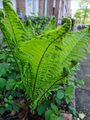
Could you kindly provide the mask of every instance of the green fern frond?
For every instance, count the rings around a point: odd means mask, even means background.
[[[18,17],[16,13],[13,9],[9,3],[13,4],[12,3],[12,2],[8,0],[3,0],[3,8],[5,12],[5,18],[4,23],[8,30],[12,38],[11,44],[12,43],[15,45],[20,44],[21,40],[22,41],[28,40],[27,32],[26,32],[25,28],[24,28],[22,23]]]
[[[13,56],[14,59],[18,68],[19,68],[19,65],[16,59],[15,54],[15,53],[17,50],[15,47],[14,49],[12,43],[11,45],[9,41],[12,41],[12,39],[5,25],[0,21],[0,28],[3,34],[7,44],[8,44],[9,47],[11,51],[10,50],[10,54],[12,54],[12,56],[9,57],[12,57]]]
[[[30,30],[31,28],[33,32],[33,35],[28,37],[28,35],[26,31],[14,10],[11,7],[8,3],[11,2],[8,0],[3,0],[3,4],[5,13],[5,21],[4,19],[5,26],[3,23],[1,18],[0,21],[1,19],[0,26],[0,27],[6,39],[14,57],[19,67],[18,67],[20,71],[21,75],[21,80],[22,80],[26,90],[26,94],[29,101],[30,101],[30,106],[32,114],[33,112],[37,106],[44,96],[47,96],[48,93],[52,91],[57,85],[58,87],[60,82],[61,84],[63,80],[69,73],[70,69],[76,65],[77,64],[77,60],[79,60],[83,61],[86,57],[85,53],[82,52],[83,50],[87,52],[90,44],[90,34],[89,36],[90,31],[90,27],[83,30],[79,32],[74,32],[68,33],[65,38],[65,35],[71,26],[71,22],[70,18],[63,18],[62,20],[67,21],[61,26],[60,26],[56,29],[54,29],[55,25],[56,24],[52,25],[52,21],[53,22],[55,23],[55,19],[52,20],[42,33],[43,34],[34,38],[34,33],[32,26],[30,26]],[[47,28],[50,27],[50,29]]]
[[[21,65],[22,67],[21,63],[17,58],[17,53],[19,52],[17,46],[22,40],[22,38],[24,42],[26,37],[27,38],[26,34],[27,35],[26,31],[23,32],[23,28],[22,30],[23,25],[20,25],[22,24],[19,19],[17,16],[17,15],[14,10],[13,10],[9,4],[10,3],[12,3],[8,0],[3,0],[4,10],[5,11],[1,10],[0,11],[1,11],[0,14],[0,27],[5,39],[7,44],[11,51],[10,50],[10,55],[8,56],[12,57],[12,55],[14,59],[15,59],[17,67],[18,67],[21,72],[22,75],[22,70],[20,69],[22,69]],[[4,17],[4,11],[5,13],[5,19],[3,19]],[[19,24],[20,22],[21,24]],[[13,23],[14,22],[16,23]]]
[[[34,29],[31,24],[31,22],[28,18],[25,23],[25,28],[27,31],[29,38],[29,39],[34,38],[35,38],[35,33]]]
[[[45,28],[40,34],[47,34],[49,31],[54,30],[55,30],[56,26],[56,19],[54,15],[51,20],[47,26]]]
[[[65,72],[63,73],[63,69],[64,67],[68,69],[68,70],[70,69],[77,64],[77,60],[76,59],[83,61],[82,58],[86,59],[85,58],[86,55],[80,50],[84,50],[87,51],[89,47],[90,42],[89,37],[87,40],[87,38],[89,35],[89,33],[87,29],[80,32],[73,32],[67,35],[64,39],[63,43],[64,47],[62,50],[57,48],[61,48],[61,44],[58,44],[58,46],[56,40],[57,42],[58,37],[60,37],[61,33],[62,35],[64,34],[62,30],[62,33],[60,28],[62,28],[63,31],[63,26],[59,26],[61,27],[59,28],[58,28],[54,31],[49,32],[47,35],[42,35],[35,38],[37,39],[32,39],[31,41],[22,43],[20,48],[19,48],[25,55],[26,53],[26,59],[28,56],[28,61],[31,65],[32,76],[31,77],[26,85],[26,93],[29,99],[30,97],[31,99],[31,101],[37,102],[43,97],[46,92],[50,90],[50,91],[54,90],[52,88],[58,81],[58,83],[60,82],[61,84],[60,77],[63,74],[65,75]],[[53,35],[53,39],[52,37],[51,35]],[[33,87],[30,88],[30,85],[31,86]],[[66,22],[65,25],[67,26]],[[57,37],[56,35],[57,33]],[[66,30],[67,32],[67,29]],[[61,37],[62,39],[62,36]],[[28,85],[29,83],[29,86]]]
[[[0,9],[0,21],[3,20],[4,20],[5,16],[4,11]]]
[[[61,43],[63,36],[69,28],[71,24],[70,24],[71,22],[69,18],[65,18],[66,20],[69,19],[69,20],[68,24],[67,22],[63,25],[58,27],[58,29],[48,32],[48,34],[42,34],[42,35],[35,38],[31,39],[31,41],[23,42],[19,48],[24,54],[23,53],[24,59],[26,56],[27,61],[30,63],[31,67],[31,72],[32,74],[27,83],[24,84],[26,89],[26,93],[29,99],[30,97],[31,101],[35,101],[34,102],[40,99],[43,93],[53,85],[57,80],[56,78],[61,79],[59,78],[61,74],[60,73],[60,67],[58,67],[59,62],[61,58],[59,57],[60,55],[59,51],[57,50],[55,46],[58,46],[57,41],[59,42],[59,40]],[[59,43],[59,47],[61,48],[60,43]],[[46,88],[45,86],[46,83]],[[42,85],[42,89],[41,87]],[[37,97],[38,95],[38,99]]]

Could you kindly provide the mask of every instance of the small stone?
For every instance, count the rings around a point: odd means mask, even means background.
[[[16,113],[16,111],[12,110],[10,114],[12,116],[14,116]]]
[[[86,116],[84,113],[79,113],[79,118],[84,119]]]
[[[63,120],[72,120],[72,114],[61,113],[60,115],[63,117]]]
[[[78,117],[77,120],[80,120]]]

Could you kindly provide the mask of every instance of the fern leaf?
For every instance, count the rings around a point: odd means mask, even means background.
[[[29,39],[34,38],[35,38],[35,33],[34,29],[31,24],[31,21],[28,19],[27,19],[25,24],[25,28],[27,31],[29,38]]]
[[[12,4],[12,2],[8,0],[3,0],[3,8],[5,12],[5,18],[4,22],[8,30],[11,35],[13,42],[14,45],[20,44],[20,41],[23,41],[28,40],[27,33],[24,27],[23,26],[22,22],[21,22],[16,13],[11,6],[10,3]]]
[[[0,25],[2,30],[6,37],[7,32],[5,31],[9,30],[9,35],[11,32],[11,38],[9,42],[10,45],[13,44],[11,49],[16,50],[15,55],[15,57],[21,60],[22,61],[25,61],[24,67],[22,66],[21,68],[21,62],[20,63],[20,67],[19,67],[21,75],[21,78],[25,87],[27,97],[30,102],[31,113],[32,112],[33,112],[37,106],[44,96],[47,96],[48,92],[50,92],[60,83],[62,83],[63,79],[68,75],[71,68],[77,64],[77,59],[83,61],[83,58],[85,58],[85,54],[81,51],[88,51],[90,40],[89,38],[90,28],[85,29],[80,32],[73,32],[69,33],[64,39],[63,37],[67,32],[71,26],[71,22],[70,18],[63,18],[63,20],[67,22],[63,24],[63,25],[54,30],[54,27],[51,22],[42,33],[43,34],[39,36],[35,38],[34,39],[34,35],[29,37],[31,40],[29,42],[28,35],[21,22],[14,11],[9,4],[8,5],[9,0],[3,0],[4,9],[5,13],[5,18],[4,23],[6,23],[5,27],[3,25],[0,21]],[[13,48],[18,45],[18,48]],[[30,29],[34,29],[31,27],[30,25]],[[50,29],[48,29],[48,26],[50,26]],[[7,28],[8,29],[3,29],[4,28],[2,27]],[[18,64],[19,66],[19,61]]]
[[[3,20],[4,20],[5,16],[4,11],[0,9],[0,21]]]
[[[33,38],[30,42],[25,42],[21,45],[20,50],[24,52],[28,57],[28,61],[29,61],[31,65],[31,69],[32,73],[31,80],[29,81],[29,85],[33,84],[32,85],[31,90],[28,85],[26,85],[28,90],[26,90],[26,94],[33,100],[31,101],[38,102],[49,90],[52,91],[54,87],[54,85],[61,82],[60,75],[61,77],[62,73],[65,75],[65,72],[63,73],[63,69],[64,67],[68,69],[70,69],[77,64],[77,59],[82,61],[82,58],[86,58],[83,56],[87,56],[80,50],[84,50],[87,51],[87,44],[89,48],[88,42],[89,44],[90,42],[90,40],[86,38],[89,36],[89,33],[87,29],[80,32],[73,32],[69,34],[65,37],[63,42],[64,46],[65,47],[61,50],[57,48],[61,46],[61,44],[60,43],[56,49],[57,44],[55,42],[58,38],[58,34],[60,37],[60,34],[58,33],[56,38],[55,31],[57,34],[57,30],[50,32],[45,36],[45,35],[43,37],[43,35],[36,38],[35,43]],[[54,43],[52,40],[50,35],[52,35],[52,33],[55,38]],[[46,36],[48,36],[48,40],[47,41],[47,37]],[[78,48],[77,46],[79,45],[80,47]],[[87,39],[86,41],[84,40]],[[59,28],[58,30],[60,30]],[[50,36],[50,40],[49,38]],[[82,46],[83,44],[83,48]],[[68,73],[67,71],[66,73]],[[26,46],[28,47],[25,47]]]
[[[19,66],[20,62],[18,65],[17,59],[16,61],[15,52],[18,50],[14,47],[13,49],[13,45],[8,42],[13,40],[12,39],[5,25],[1,22],[0,23],[0,28],[4,36],[4,38],[6,41],[6,42],[8,45],[11,51],[10,52],[11,55],[9,57],[11,58],[13,56],[14,59],[18,68],[19,68]],[[11,54],[11,53],[12,53],[13,54]]]
[[[55,30],[56,26],[56,20],[54,19],[56,19],[54,15],[51,20],[47,26],[45,28],[40,34],[47,34],[49,31],[54,30]]]
[[[70,18],[62,18],[67,21],[69,19],[68,24],[67,22],[63,25],[58,27],[58,29],[50,31],[48,34],[42,34],[42,35],[35,38],[31,39],[31,41],[23,42],[19,48],[24,54],[23,53],[24,59],[26,56],[27,61],[30,63],[31,67],[31,73],[32,73],[31,77],[28,82],[24,84],[26,89],[26,93],[29,99],[30,98],[34,102],[38,100],[46,90],[50,88],[56,81],[60,79],[60,68],[58,66],[59,62],[61,58],[59,57],[60,55],[59,50],[57,50],[55,46],[58,46],[57,41],[61,43],[62,39],[62,37],[68,30],[71,24]],[[59,47],[61,48],[60,44]],[[30,87],[31,85],[33,87]],[[45,86],[46,83],[46,88]],[[42,86],[43,88],[40,87]],[[28,86],[29,84],[30,86]],[[57,78],[59,79],[56,79]],[[36,100],[33,100],[34,99]]]

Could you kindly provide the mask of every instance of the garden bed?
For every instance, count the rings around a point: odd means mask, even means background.
[[[19,108],[19,112],[18,113],[13,110],[10,112],[5,112],[1,117],[0,115],[0,120],[45,120],[45,116],[43,115],[39,116],[37,112],[37,110],[33,116],[31,115],[29,110],[30,110],[28,106],[20,106]],[[65,117],[64,116],[65,112],[66,113],[68,118],[69,112],[68,106],[65,101],[66,100],[62,100],[61,105],[57,105],[58,109],[61,109],[61,116]],[[18,100],[18,99],[14,101],[19,101],[19,103],[23,103],[24,101],[24,99]]]

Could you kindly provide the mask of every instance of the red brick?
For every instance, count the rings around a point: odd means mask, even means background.
[[[47,15],[53,15],[53,0],[47,0]]]
[[[43,15],[43,12],[44,8],[43,10],[44,4],[44,0],[39,0],[39,14]]]
[[[22,12],[20,13],[25,14],[25,0],[16,0],[17,12]]]

